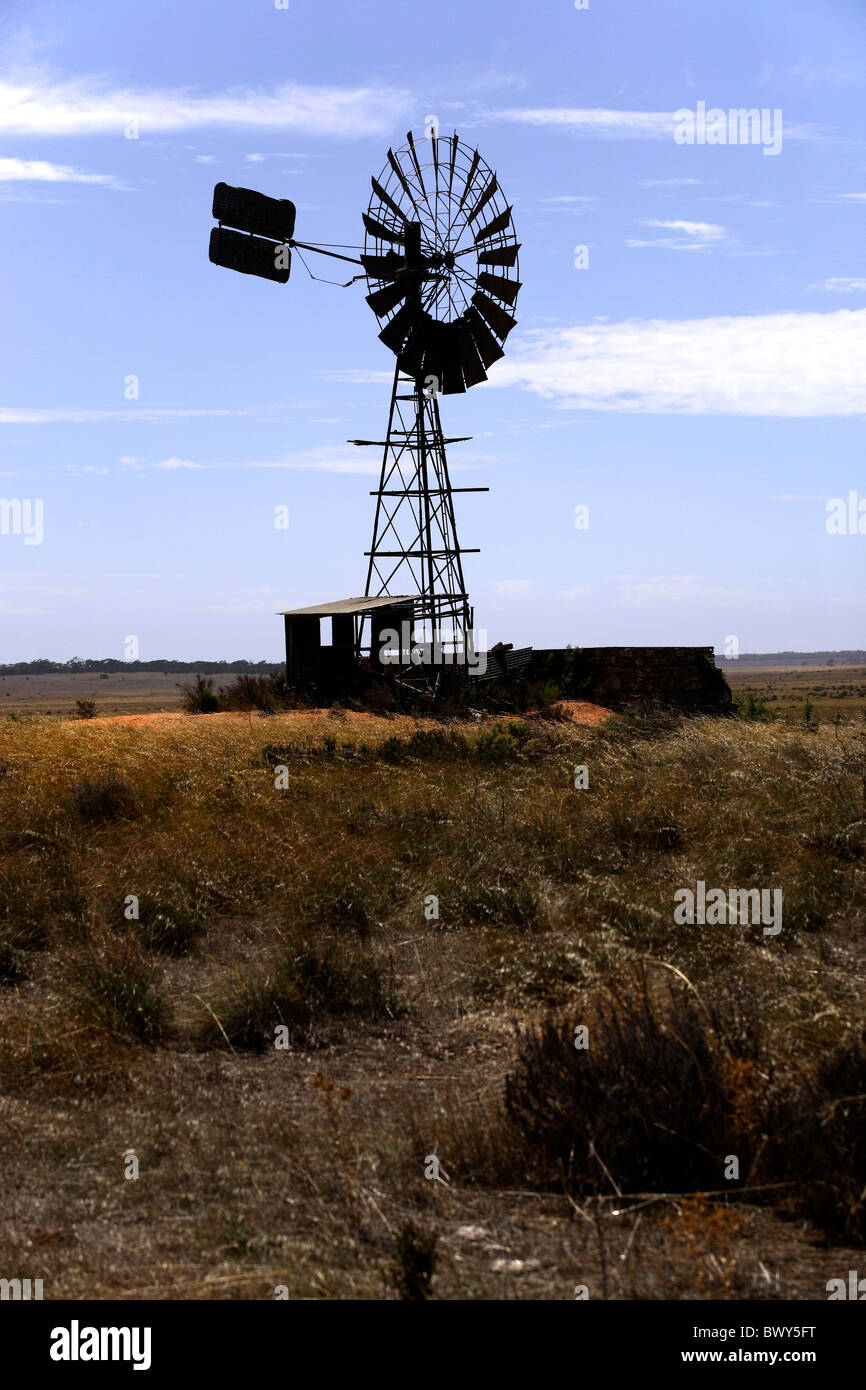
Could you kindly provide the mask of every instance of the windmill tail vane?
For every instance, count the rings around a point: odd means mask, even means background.
[[[487,379],[488,369],[504,355],[504,342],[517,323],[512,313],[520,289],[517,242],[512,217],[493,170],[455,134],[441,139],[435,131],[416,142],[410,131],[404,148],[389,151],[362,217],[365,241],[359,257],[348,256],[329,245],[295,241],[295,204],[224,184],[215,187],[210,257],[215,264],[283,283],[289,279],[292,253],[307,250],[359,265],[368,284],[367,300],[380,325],[379,338],[396,358],[386,438],[349,442],[383,449],[368,563],[364,599],[377,602],[355,613],[355,659],[365,650],[376,664],[377,617],[391,596],[412,604],[414,631],[465,656],[474,650],[473,621],[461,556],[471,552],[458,544],[453,495],[488,489],[451,487],[445,446],[464,441],[444,437],[438,396],[461,393]],[[403,666],[408,654],[401,648],[395,662]],[[309,610],[299,610],[289,616],[310,617]]]

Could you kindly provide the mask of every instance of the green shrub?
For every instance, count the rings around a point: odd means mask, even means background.
[[[754,692],[746,692],[741,696],[734,696],[732,704],[733,712],[737,718],[751,722],[773,722],[776,718],[776,712],[770,708],[764,698],[755,696]]]
[[[219,695],[214,691],[211,678],[196,674],[193,682],[181,686],[183,708],[186,713],[193,714],[205,714],[217,712],[221,708]]]

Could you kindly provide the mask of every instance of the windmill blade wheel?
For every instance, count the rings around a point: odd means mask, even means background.
[[[367,300],[380,322],[380,339],[395,353],[401,371],[419,382],[434,376],[443,394],[459,393],[487,379],[487,369],[503,355],[502,344],[515,325],[514,311],[520,287],[518,252],[511,211],[496,177],[477,150],[460,141],[458,135],[414,138],[410,132],[405,147],[389,151],[384,169],[371,182],[371,199],[364,215],[365,245],[361,259],[369,281]]]

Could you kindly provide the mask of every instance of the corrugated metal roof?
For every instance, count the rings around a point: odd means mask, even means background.
[[[421,597],[413,594],[404,596],[358,597],[292,610],[280,610],[280,616],[312,616],[325,617],[344,614],[362,614],[380,608],[415,602]]]

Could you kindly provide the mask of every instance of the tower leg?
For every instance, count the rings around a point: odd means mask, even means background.
[[[472,611],[469,605],[462,565],[462,549],[458,543],[453,498],[437,396],[426,392],[420,382],[404,375],[396,368],[377,499],[365,594],[371,597],[406,595],[417,596],[415,624],[423,641],[430,644],[430,655],[438,650],[438,663],[464,673],[467,649],[472,640]],[[365,634],[363,623],[359,645],[363,649]]]

